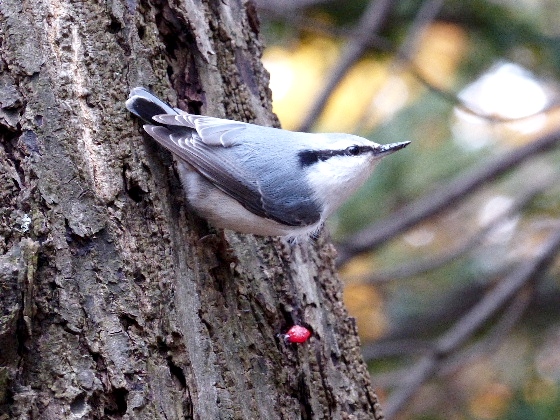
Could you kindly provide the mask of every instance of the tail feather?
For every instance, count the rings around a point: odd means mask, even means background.
[[[126,102],[126,108],[132,113],[146,122],[152,124],[160,125],[152,118],[156,115],[167,114],[178,114],[177,110],[176,110],[169,105],[159,99],[151,93],[145,88],[141,87],[133,88],[130,93],[129,98]]]

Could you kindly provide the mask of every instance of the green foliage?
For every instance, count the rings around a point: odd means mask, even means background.
[[[557,389],[556,395],[551,398],[547,398],[543,400],[528,401],[522,392],[517,392],[514,399],[512,401],[509,410],[504,416],[499,419],[504,420],[550,420],[558,418],[560,411],[560,391],[557,386]]]

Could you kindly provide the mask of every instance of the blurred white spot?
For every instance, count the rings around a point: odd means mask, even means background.
[[[479,150],[489,145],[495,140],[491,129],[490,131],[488,122],[461,110],[456,110],[455,112],[458,118],[452,126],[451,129],[455,140],[463,149],[471,151]]]
[[[521,217],[518,215],[506,218],[502,221],[494,228],[491,231],[487,236],[486,239],[489,242],[496,243],[500,243],[508,241],[513,235]]]
[[[459,96],[466,103],[474,109],[486,115],[495,115],[507,118],[519,118],[540,112],[546,107],[547,97],[544,91],[531,73],[518,65],[510,63],[501,63],[493,68],[476,81],[463,90]]]
[[[522,133],[529,133],[541,129],[546,121],[546,116],[538,113],[544,110],[548,103],[547,93],[541,85],[529,71],[516,64],[504,62],[499,62],[477,80],[468,86],[459,94],[459,98],[473,111],[483,116],[511,119],[525,118],[521,120],[508,123],[508,127]],[[493,141],[494,135],[491,122],[459,108],[455,108],[455,113],[457,120],[453,129],[457,142],[466,149],[474,150],[485,146]]]
[[[432,242],[435,236],[432,230],[425,228],[420,228],[412,231],[404,235],[404,240],[410,245],[416,247],[426,246]]]
[[[370,106],[370,113],[376,113],[378,118],[385,120],[391,118],[394,114],[405,106],[409,97],[409,89],[404,80],[400,77],[394,75],[389,77],[387,81],[375,96]]]
[[[483,227],[487,225],[492,222],[499,217],[504,217],[505,213],[510,209],[513,203],[513,199],[510,197],[498,195],[488,200],[486,204],[482,208],[479,214],[478,220],[479,224]]]
[[[492,229],[490,233],[487,237],[487,240],[491,242],[500,242],[507,241],[514,232],[520,219],[519,215],[513,216],[506,216],[507,212],[510,210],[514,200],[512,198],[505,196],[495,196],[486,203],[481,210],[478,217],[478,222],[480,226],[484,227],[496,221],[499,222],[496,227]],[[497,219],[502,219],[501,221]]]

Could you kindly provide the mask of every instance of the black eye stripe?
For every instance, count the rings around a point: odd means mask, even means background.
[[[352,156],[356,156],[362,153],[362,151],[360,147],[356,145],[348,147],[345,151],[345,154],[348,155]]]
[[[337,156],[357,156],[365,153],[369,153],[373,151],[373,147],[369,146],[364,146],[354,145],[341,150],[310,150],[300,151],[298,154],[299,160],[301,167],[310,166],[320,161],[325,161],[332,157]]]

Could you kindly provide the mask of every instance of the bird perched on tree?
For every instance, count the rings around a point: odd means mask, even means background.
[[[148,134],[177,157],[179,172],[189,202],[196,212],[216,227],[257,235],[299,237],[316,232],[328,217],[362,185],[371,174],[376,164],[384,157],[407,146],[410,142],[381,145],[354,135],[334,133],[324,134],[296,132],[218,118],[190,114],[166,104],[143,87],[132,88],[126,108],[147,123],[144,128]]]

